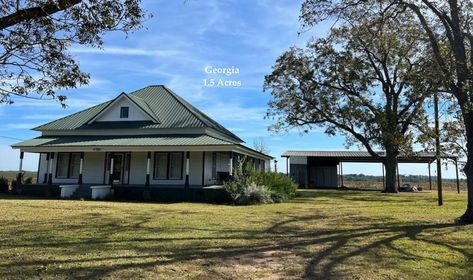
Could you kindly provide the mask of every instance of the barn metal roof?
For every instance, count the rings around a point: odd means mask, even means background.
[[[309,157],[318,159],[323,160],[331,160],[345,162],[380,162],[380,160],[372,155],[366,151],[297,151],[291,150],[285,152],[280,156],[285,157]],[[406,163],[410,162],[415,163],[427,163],[435,161],[436,157],[435,153],[431,152],[414,152],[407,154],[402,154],[398,157],[398,161]],[[446,158],[456,160],[458,157],[444,153],[443,153],[441,158]],[[385,151],[378,151],[377,154],[383,159],[386,155]]]

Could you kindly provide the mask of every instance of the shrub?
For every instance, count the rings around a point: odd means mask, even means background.
[[[297,186],[293,180],[285,175],[273,172],[262,172],[256,171],[250,166],[245,166],[245,158],[242,158],[237,161],[234,171],[234,176],[229,182],[225,182],[224,187],[231,197],[234,203],[239,205],[249,204],[281,202],[292,198],[296,194]]]
[[[262,204],[271,203],[273,202],[272,198],[272,194],[265,186],[257,185],[253,182],[251,182],[243,189],[243,193],[242,194],[236,202],[236,203],[241,205]]]
[[[32,177],[28,177],[24,179],[23,183],[26,184],[32,184],[33,180],[33,178]]]
[[[273,200],[276,202],[280,202],[291,198],[295,196],[297,188],[297,184],[289,177],[283,174],[274,172],[266,172],[250,171],[248,179],[252,182],[254,182],[258,185],[262,185],[267,187],[271,191]]]
[[[0,193],[4,193],[8,192],[9,188],[9,183],[8,179],[7,179],[4,177],[0,177]]]

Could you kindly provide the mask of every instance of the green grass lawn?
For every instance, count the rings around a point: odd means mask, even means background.
[[[104,279],[148,278],[153,279],[334,279],[473,279],[473,226],[461,226],[453,224],[453,220],[461,214],[465,207],[465,194],[446,193],[444,207],[437,207],[435,193],[405,193],[393,195],[376,192],[301,191],[299,197],[288,203],[241,207],[192,203],[160,204],[31,199],[14,196],[0,196],[0,279],[22,278],[61,279],[69,278]]]

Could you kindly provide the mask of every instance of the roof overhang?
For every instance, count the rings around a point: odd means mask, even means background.
[[[354,162],[361,163],[378,163],[383,162],[386,157],[384,150],[376,153],[380,156],[376,157],[367,152],[361,151],[286,151],[280,156],[285,158],[298,157],[306,157],[316,161]],[[427,152],[414,152],[398,156],[398,163],[431,163],[435,161],[437,157],[435,153]],[[444,153],[440,157],[446,159],[456,160],[459,159],[455,156]]]

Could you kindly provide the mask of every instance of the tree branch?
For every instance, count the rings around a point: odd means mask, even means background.
[[[60,0],[56,3],[50,4],[46,4],[42,6],[35,7],[24,9],[19,10],[11,14],[4,17],[0,18],[0,30],[10,27],[24,21],[28,20],[32,20],[51,15],[58,12],[69,8],[83,1],[81,0]]]

